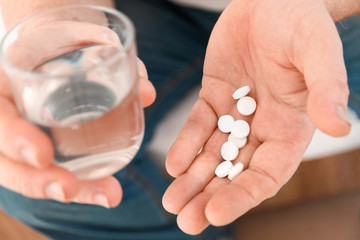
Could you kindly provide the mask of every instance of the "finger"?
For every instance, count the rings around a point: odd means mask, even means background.
[[[14,105],[7,99],[0,97],[0,107],[1,111],[0,126],[0,152],[12,159],[20,162],[24,162],[32,166],[40,169],[49,166],[54,156],[52,143],[43,131],[26,121],[20,117]]]
[[[214,177],[204,190],[197,195],[189,202],[185,206],[181,211],[178,216],[177,221],[179,228],[183,231],[188,234],[195,235],[201,233],[205,228],[209,226],[209,222],[206,217],[205,213],[205,209],[207,204],[215,192],[227,185],[230,181],[226,178],[220,178]]]
[[[177,214],[199,193],[204,189],[215,176],[215,168],[223,161],[220,154],[221,144],[218,143],[225,142],[227,138],[226,134],[216,130],[204,147],[202,151],[196,158],[187,171],[176,179],[168,188],[164,194],[163,199],[163,206],[169,213]],[[237,162],[241,161],[246,167],[256,147],[250,144],[243,148],[236,161]]]
[[[122,196],[122,189],[119,182],[114,177],[110,176],[100,179],[80,182],[79,190],[76,196],[73,200],[75,202],[85,204],[93,204],[102,206],[106,208],[116,207],[121,202]]]
[[[249,166],[249,168],[233,179],[231,183],[221,189],[211,198],[206,207],[205,212],[207,218],[210,223],[217,226],[229,224],[237,218],[264,200],[275,195],[278,190],[286,183],[295,171],[301,160],[302,153],[306,147],[304,143],[297,144],[275,141],[271,141],[262,144],[254,154]]]
[[[163,197],[163,205],[166,210],[174,214],[179,214],[178,221],[179,227],[185,232],[189,234],[197,234],[207,227],[208,221],[203,220],[205,218],[205,207],[212,194],[230,181],[226,178],[219,178],[215,176],[214,172],[219,163],[218,157],[213,156],[212,158],[210,153],[204,154],[196,160],[188,171],[188,172],[176,179],[168,188]],[[242,158],[244,166],[248,165],[249,159]],[[237,158],[236,162],[240,162]]]
[[[222,144],[219,144],[227,141],[228,136],[217,129],[210,138],[199,155],[195,159],[187,171],[176,179],[168,188],[163,197],[163,207],[169,212],[175,214],[179,213],[187,203],[206,187],[209,182],[214,178],[216,168],[223,160],[220,153],[221,151]],[[247,167],[252,156],[259,144],[251,135],[250,140],[244,148],[240,149],[239,154],[236,160],[234,160],[234,164],[240,161],[246,167]]]
[[[12,99],[12,95],[10,89],[9,84],[7,80],[6,76],[1,66],[0,67],[0,96],[2,96],[8,99]]]
[[[182,175],[177,178],[168,188],[165,193],[163,197],[163,205],[166,210],[171,213],[175,214],[179,213],[186,204],[194,197],[205,188],[205,187],[215,176],[214,172],[216,167],[221,161],[220,151],[221,145],[217,144],[220,142],[224,142],[226,138],[225,134],[221,133],[220,131],[216,131],[211,137],[207,143],[204,147],[202,151],[196,158],[189,169]]]
[[[300,47],[297,53],[303,61],[303,71],[305,80],[309,90],[309,94],[307,108],[309,116],[316,127],[328,134],[335,136],[342,136],[349,133],[351,126],[345,114],[347,107],[348,96],[349,92],[347,84],[347,78],[345,66],[343,58],[342,46],[340,38],[334,25],[330,18],[323,21],[330,24],[325,24],[319,27],[316,27],[316,31],[311,33],[311,37],[308,38],[307,44]]]
[[[166,168],[169,174],[175,177],[179,176],[186,171],[196,156],[199,151],[210,137],[216,128],[217,121],[217,117],[210,106],[204,101],[200,99],[194,106],[190,113],[189,117],[187,121],[179,133],[176,140],[170,149],[166,161]]]
[[[18,37],[9,47],[5,53],[6,61],[3,62],[6,64],[11,64],[23,70],[31,70],[50,59],[83,47],[96,44],[108,44],[117,46],[121,46],[119,39],[115,32],[106,27],[101,26],[89,23],[72,21],[58,21],[45,24],[43,24],[37,28],[30,31],[27,29],[23,29],[19,33],[21,37]]]
[[[149,81],[147,71],[145,66],[143,62],[139,59],[138,60],[138,70],[140,78],[140,88],[142,100],[143,107],[146,107],[150,105],[155,101],[156,95],[156,91],[152,83]]]
[[[247,141],[246,146],[240,149],[239,148],[239,153],[237,158],[236,159],[232,161],[234,165],[237,163],[242,163],[244,166],[244,168],[247,168],[250,162],[252,156],[259,145],[260,144],[252,135],[247,138],[249,139],[248,142]]]
[[[189,204],[187,204],[177,217],[177,223],[180,229],[184,232],[191,235],[196,235],[201,233],[209,224],[209,223],[204,213],[205,208],[207,203],[212,195],[206,192],[202,192],[196,196]]]
[[[9,159],[0,153],[0,185],[6,188],[21,194],[30,198],[51,199],[63,202],[68,202],[75,196],[78,190],[78,182],[74,174],[71,173],[60,167],[53,165],[48,166],[46,170],[36,169],[32,167]]]

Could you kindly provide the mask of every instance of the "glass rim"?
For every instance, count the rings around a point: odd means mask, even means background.
[[[87,4],[75,4],[73,5],[61,6],[50,8],[27,17],[22,20],[15,25],[8,31],[5,34],[2,38],[0,42],[0,60],[4,68],[6,74],[7,70],[20,74],[33,77],[41,77],[62,78],[67,77],[73,74],[54,74],[35,72],[31,70],[27,70],[20,68],[8,61],[5,55],[5,44],[10,36],[22,26],[27,22],[37,17],[48,13],[55,12],[62,9],[71,9],[82,8],[98,10],[111,15],[115,16],[122,21],[125,26],[129,31],[129,35],[126,35],[124,43],[122,43],[122,47],[113,55],[100,63],[85,69],[76,73],[77,74],[82,74],[93,70],[108,64],[118,57],[124,53],[128,51],[133,42],[135,38],[135,28],[131,20],[123,13],[114,8],[97,5]]]

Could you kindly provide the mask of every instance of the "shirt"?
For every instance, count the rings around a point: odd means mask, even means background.
[[[180,5],[198,8],[206,10],[215,11],[221,11],[232,1],[230,0],[169,0]]]

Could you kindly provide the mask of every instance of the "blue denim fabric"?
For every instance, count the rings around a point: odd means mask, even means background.
[[[0,207],[6,212],[53,239],[60,240],[131,240],[167,240],[216,239],[216,232],[210,229],[202,236],[193,237],[185,234],[178,229],[175,216],[167,213],[163,208],[161,202],[162,196],[170,182],[153,163],[152,159],[145,154],[142,147],[136,157],[131,164],[115,175],[123,187],[124,197],[120,205],[113,209],[106,209],[98,206],[75,204],[65,204],[53,201],[30,199],[0,187]],[[218,14],[180,7],[163,0],[116,0],[118,8],[132,19],[137,31],[138,54],[147,67],[149,76],[157,91],[157,100],[153,105],[145,110],[146,128],[143,147],[147,144],[151,138],[152,133],[157,124],[186,92],[201,81],[203,60],[208,39],[212,28],[218,18]]]
[[[124,198],[121,204],[117,207],[113,209],[107,209],[100,207],[90,205],[76,204],[63,204],[58,202],[45,200],[35,200],[23,197],[18,194],[2,188],[0,191],[0,200],[1,206],[5,211],[46,235],[52,239],[65,240],[116,240],[120,239],[129,240],[151,240],[172,239],[179,240],[196,239],[181,232],[176,226],[174,217],[164,211],[161,205],[161,196],[169,181],[162,176],[155,174],[159,172],[151,163],[147,158],[142,161],[138,161],[131,165],[124,171],[117,174],[117,177],[121,183],[124,189]]]
[[[348,83],[350,90],[349,102],[349,106],[356,112],[358,117],[360,118],[360,15],[355,16],[345,20],[337,23],[337,27],[343,44],[344,58],[347,71],[348,79]]]

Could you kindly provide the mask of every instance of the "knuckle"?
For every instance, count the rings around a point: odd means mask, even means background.
[[[348,84],[345,82],[340,80],[336,80],[335,85],[336,88],[342,93],[347,96],[348,96],[350,92],[349,89]]]
[[[36,176],[31,176],[23,171],[15,171],[12,176],[9,182],[9,187],[20,194],[30,198],[43,198],[44,196],[41,189],[42,189],[41,184],[35,183],[34,179],[38,177]]]
[[[10,182],[11,186],[10,187],[14,189],[17,192],[27,197],[34,197],[34,195],[32,189],[33,184],[32,184],[30,179],[27,179],[26,174],[20,173],[20,171],[18,172],[14,172],[12,178]]]

